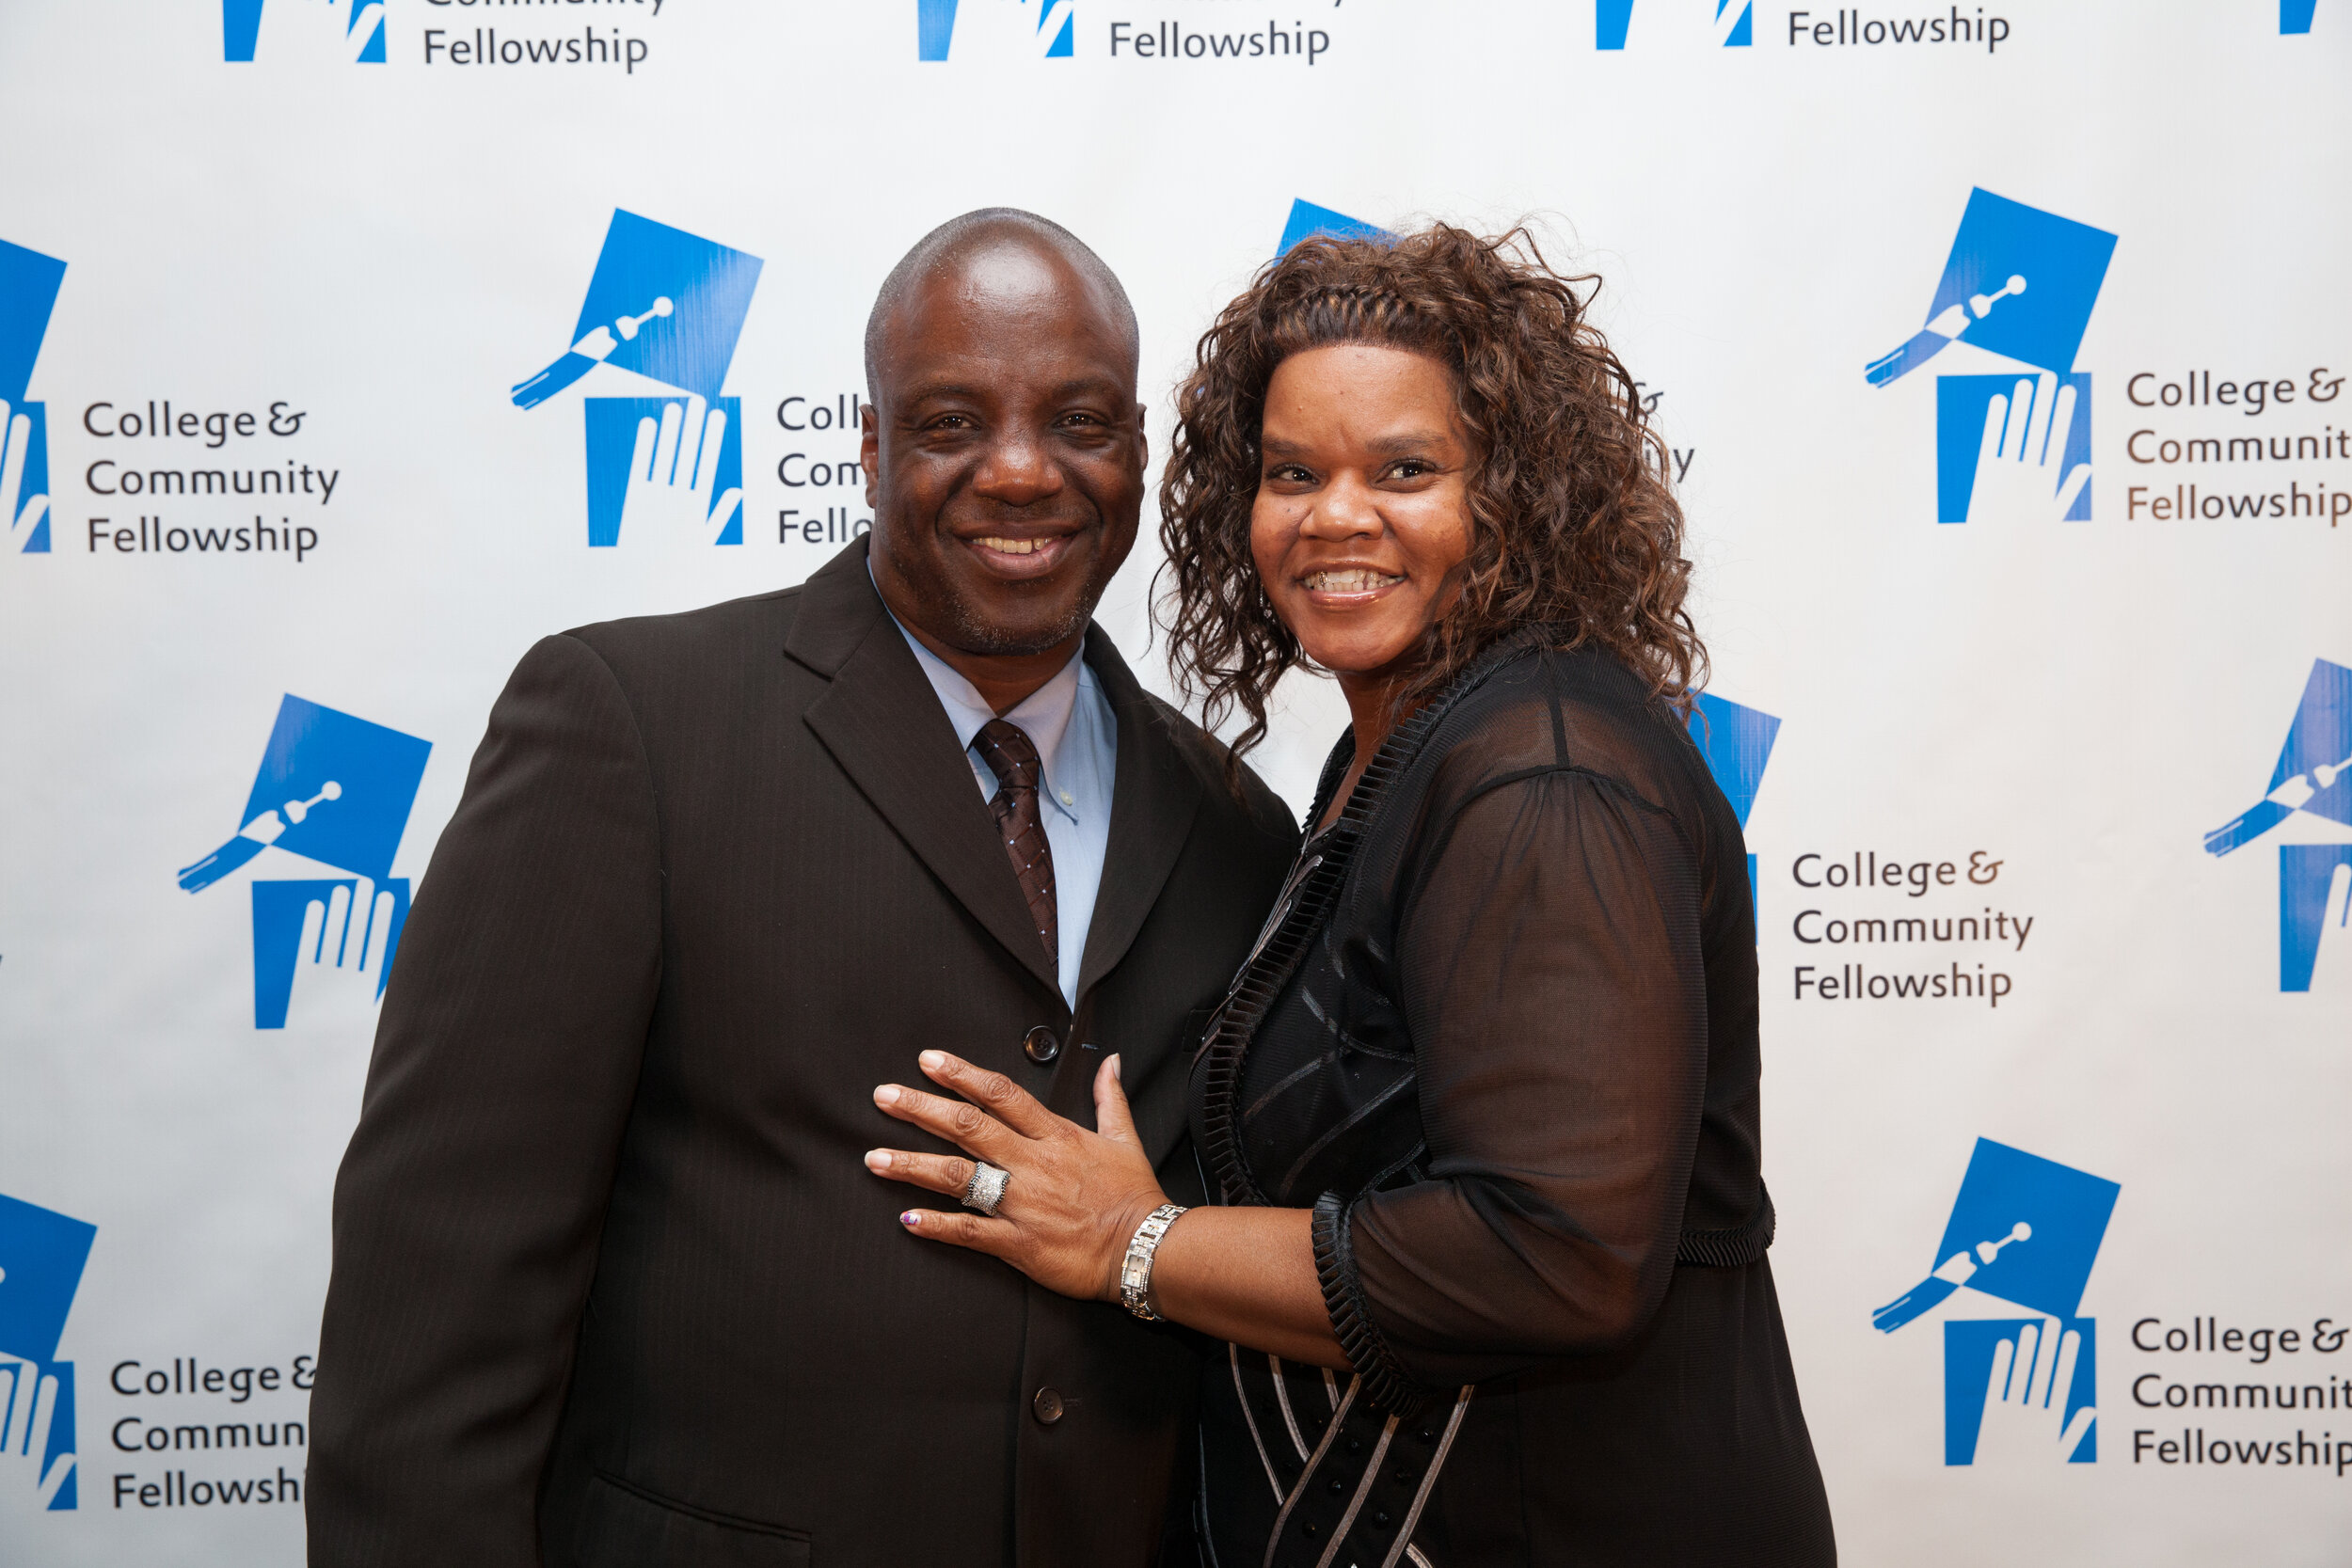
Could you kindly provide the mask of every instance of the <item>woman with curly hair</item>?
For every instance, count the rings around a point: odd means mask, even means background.
[[[992,1252],[1064,1292],[1113,1299],[1225,1340],[1203,1389],[1199,1522],[1203,1558],[1226,1568],[1465,1568],[1493,1564],[1832,1564],[1836,1548],[1767,1259],[1774,1214],[1760,1176],[1756,931],[1740,828],[1684,727],[1705,655],[1687,612],[1681,518],[1629,376],[1585,316],[1586,298],[1519,232],[1491,241],[1442,224],[1399,239],[1311,239],[1265,269],[1202,338],[1162,489],[1175,664],[1214,718],[1244,713],[1235,756],[1263,736],[1272,688],[1295,667],[1336,675],[1353,720],[1326,764],[1299,861],[1196,1059],[1190,1121],[1212,1204],[1176,1212],[1134,1145],[1111,1062],[1097,1085],[1099,1133],[1089,1133],[1006,1088],[948,1075],[1022,1135],[1008,1178],[1021,1212],[918,1231]]]

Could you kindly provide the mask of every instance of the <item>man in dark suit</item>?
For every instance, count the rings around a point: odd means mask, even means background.
[[[961,218],[922,242],[885,283],[869,329],[866,467],[875,531],[798,588],[685,614],[587,626],[537,643],[501,695],[405,931],[335,1208],[334,1259],[313,1405],[310,1559],[314,1565],[1059,1565],[1103,1568],[1158,1560],[1197,1361],[1177,1332],[1030,1285],[989,1257],[925,1243],[896,1223],[904,1192],[866,1171],[864,1151],[905,1137],[872,1098],[934,1045],[1009,1075],[1065,1115],[1089,1122],[1094,1069],[1117,1050],[1139,1132],[1178,1201],[1201,1200],[1183,1126],[1188,1049],[1253,937],[1295,842],[1290,816],[1252,777],[1235,800],[1216,743],[1141,689],[1089,612],[1136,538],[1146,459],[1133,314],[1115,277],[1072,235],[1025,213]]]

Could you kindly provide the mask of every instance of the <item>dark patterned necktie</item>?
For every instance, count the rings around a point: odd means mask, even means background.
[[[1058,974],[1058,941],[1056,886],[1051,851],[1041,815],[1041,760],[1032,741],[1020,727],[997,718],[978,731],[974,745],[1001,785],[990,803],[1052,970]]]

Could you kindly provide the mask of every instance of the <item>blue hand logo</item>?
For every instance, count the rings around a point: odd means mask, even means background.
[[[278,0],[271,8],[270,56],[301,55],[330,63],[386,63],[385,5],[379,0]],[[222,0],[224,61],[246,63],[255,61],[266,0]]]
[[[588,460],[589,544],[595,547],[697,537],[716,546],[742,544],[740,400],[727,396],[708,404],[697,394],[683,403],[658,398],[583,398]]]
[[[1002,60],[1027,57],[1054,59],[1073,57],[1074,51],[1074,0],[916,0],[918,60],[930,62],[983,57]]]
[[[0,240],[0,529],[5,529],[8,553],[50,554],[51,539],[45,406],[26,400],[29,382],[62,283],[66,262]]]
[[[1753,0],[1715,0],[1711,40],[1722,47],[1749,47],[1753,45]],[[1596,49],[1602,51],[1621,51],[1626,48],[1635,0],[1596,0]],[[1706,0],[1681,0],[1684,5],[1704,4]]]
[[[2340,825],[2352,826],[2352,668],[2316,659],[2262,800],[2204,837],[2204,848],[2217,857],[2230,854],[2301,812]],[[2352,926],[2352,844],[2303,844],[2280,847],[2280,990],[2304,993],[2313,989],[2327,932]],[[2352,965],[2352,932],[2330,944]]]
[[[22,1507],[28,1498],[35,1507],[51,1511],[72,1511],[78,1506],[73,1367],[55,1357],[96,1233],[95,1227],[0,1194],[0,1507]]]
[[[2313,990],[2323,953],[2323,940],[2330,930],[2342,933],[2327,945],[2331,974],[2340,975],[2352,966],[2352,844],[2281,846],[2280,852],[2280,990],[2284,992],[2307,992]]]
[[[763,264],[759,259],[624,211],[615,211],[566,352],[511,390],[516,405],[528,409],[544,403],[605,363],[679,389],[678,398],[583,398],[591,547],[660,544],[665,540],[740,545],[742,467],[740,401],[721,394]]]
[[[2076,1316],[2120,1191],[2119,1184],[1987,1139],[1979,1139],[1926,1277],[1872,1313],[1873,1325],[1890,1335],[1939,1307],[1963,1287],[2043,1315],[2033,1319],[1947,1319],[1945,1326],[1946,1464],[1962,1466],[1998,1457],[2030,1463],[2092,1463],[2096,1458],[2095,1321]]]
[[[1936,378],[1938,522],[1948,523],[2009,516],[2041,517],[2044,520],[2084,520],[2090,517],[2090,440],[2089,404],[2091,378],[2087,372],[2059,376],[2046,372],[2036,377],[1950,374]]]
[[[314,976],[313,989],[341,982],[371,1002],[380,996],[408,907],[409,882],[389,875],[431,751],[431,743],[289,694],[283,701],[234,836],[177,873],[183,891],[200,893],[273,847],[352,875],[344,879],[256,879],[252,886],[256,1027],[284,1028],[299,977]]]
[[[1943,375],[1937,383],[1938,521],[2087,519],[2090,515],[2090,377],[2073,369],[2117,242],[2116,235],[1979,189],[1972,192],[1921,329],[1865,369],[1868,383],[1883,388],[1922,366],[1957,341],[2016,360],[2026,375]]]

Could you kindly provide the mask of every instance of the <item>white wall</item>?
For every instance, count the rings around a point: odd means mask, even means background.
[[[285,1026],[256,1028],[256,902],[286,881],[420,877],[506,671],[546,631],[788,585],[832,554],[778,521],[866,517],[859,486],[787,488],[778,462],[853,457],[853,436],[782,429],[778,405],[864,393],[858,333],[880,276],[925,229],[968,207],[1011,202],[1069,223],[1120,272],[1141,309],[1155,449],[1193,338],[1275,246],[1299,198],[1371,223],[1538,221],[1556,253],[1606,277],[1598,309],[1678,453],[1718,695],[1782,721],[1754,804],[1776,1275],[1847,1561],[2340,1564],[2352,1533],[2351,1351],[2322,1351],[2313,1321],[2351,1322],[2352,932],[2329,927],[2308,991],[2281,989],[2281,873],[2318,878],[2352,834],[2352,787],[2309,772],[2351,752],[2352,650],[2352,515],[2293,515],[2298,497],[2352,497],[2352,0],[2319,0],[2307,34],[2283,34],[2278,4],[2050,0],[1752,8],[1745,45],[1706,0],[1634,0],[1622,49],[1597,49],[1594,0],[961,0],[946,61],[918,58],[918,0],[468,5],[399,0],[350,29],[349,0],[265,0],[251,62],[225,60],[223,6],[17,0],[0,9],[0,241],[65,263],[43,333],[37,260],[0,264],[0,395],[44,410],[48,553],[11,517],[0,593],[0,1346],[73,1389],[72,1419],[0,1470],[0,1558],[13,1563],[295,1563],[299,1506],[194,1497],[198,1484],[296,1476],[306,1449],[148,1451],[150,1429],[307,1421],[294,1374],[315,1354],[332,1176],[356,1112],[374,1013],[368,974],[298,974]],[[616,209],[712,240],[763,262],[723,389],[741,402],[742,544],[624,518],[619,547],[590,547],[583,400],[679,395],[612,363],[527,412],[508,390],[564,351]],[[2089,375],[2089,516],[2057,517],[2063,458],[1959,524],[1937,516],[1940,380],[2037,370],[1966,340],[1883,388],[1863,369],[1920,329],[1975,188],[2115,237],[2093,303],[2047,307],[2090,241],[1962,244],[1994,277],[2049,267],[1970,332],[2081,340],[2051,371]],[[173,875],[234,834],[288,693],[431,744],[389,863],[289,840],[192,896]],[[1947,1402],[1974,1424],[1988,1318],[2091,1320],[2078,1397],[2022,1414],[2023,1457],[1947,1464]],[[2012,1212],[2041,1227],[1921,1321],[1882,1335],[1870,1314]],[[1343,712],[1328,688],[1303,682],[1261,766],[1299,800]],[[317,740],[273,780],[359,768],[310,830],[404,806],[397,775]],[[126,495],[120,473],[284,470],[311,495]],[[1836,921],[1985,917],[1995,942],[1809,944]],[[524,46],[596,36],[619,63],[457,64],[477,33]],[[2001,999],[1871,998],[1867,975],[1942,973],[2005,976]],[[254,413],[251,436],[100,436],[167,399],[175,414]],[[2203,838],[2299,774],[2308,806],[2223,857]],[[1149,679],[1147,547],[1102,613]],[[1854,854],[1928,866],[1928,891],[1801,885]],[[1958,14],[1969,41],[1836,44],[1834,27]],[[2163,1351],[2168,1328],[2296,1330],[2295,1352]],[[1165,23],[1297,53],[1139,58]],[[316,533],[302,554],[196,548],[256,517]],[[1961,1190],[1979,1137],[2039,1157],[2003,1186],[1998,1153]],[[2137,406],[2195,372],[2239,402]],[[204,1392],[200,1369],[267,1368],[278,1387]],[[2230,462],[2226,441],[2258,436],[2331,454]],[[151,1371],[195,1358],[195,1393],[126,1393]],[[2089,1404],[2096,1436],[2060,1463],[2069,1406]],[[1864,995],[1823,1000],[1815,981],[1860,962]],[[2277,495],[2285,515],[2229,515],[2229,498]],[[2163,1405],[2206,1384],[2237,1408]],[[2249,412],[2247,381],[2296,390]]]

